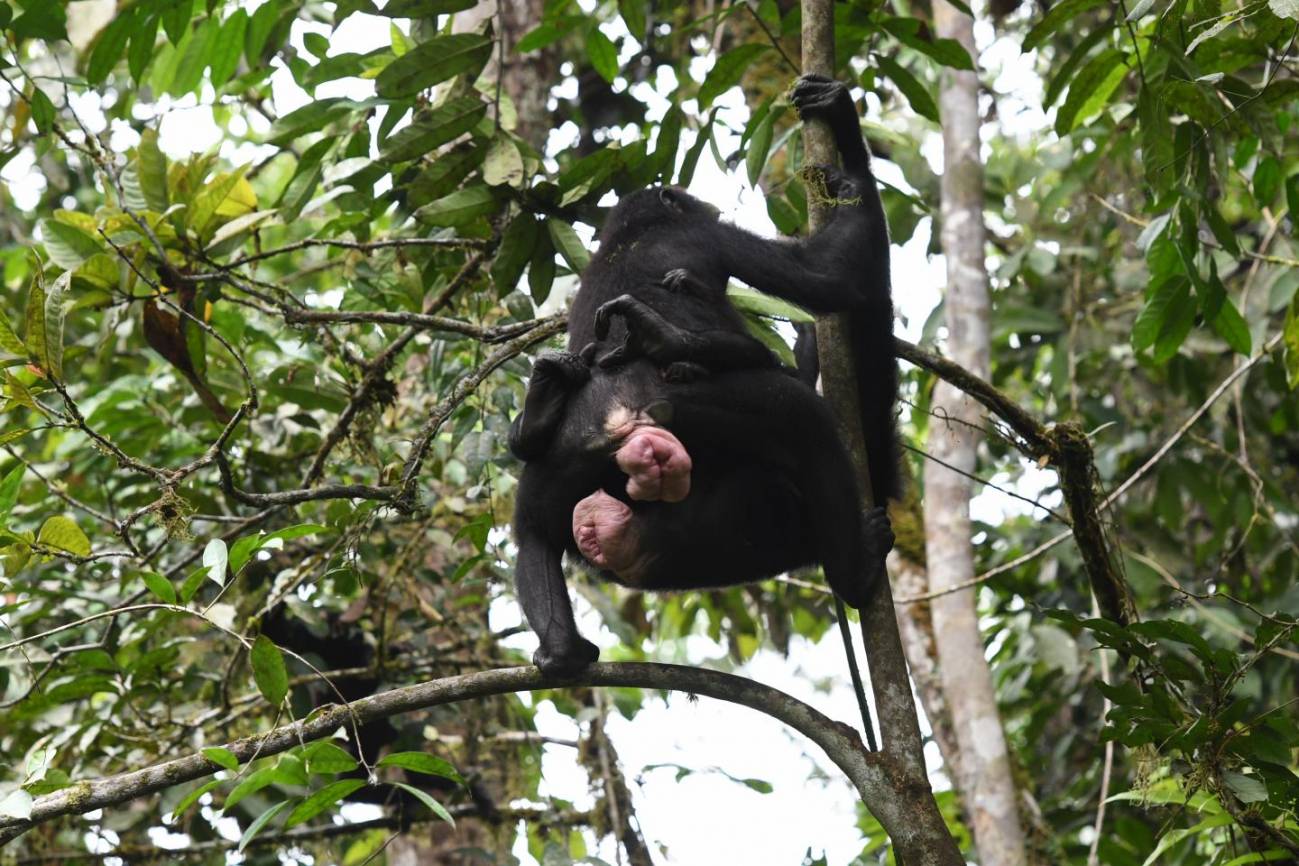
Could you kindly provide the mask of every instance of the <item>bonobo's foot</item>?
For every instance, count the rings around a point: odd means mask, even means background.
[[[600,489],[577,503],[572,516],[573,537],[580,553],[592,565],[615,572],[629,568],[636,559],[638,535],[632,521],[633,513],[630,507]]]
[[[623,344],[598,358],[599,365],[606,368],[619,365],[640,357],[646,357],[660,365],[688,356],[693,350],[694,335],[670,323],[657,311],[633,296],[624,294],[602,304],[595,313],[595,334],[598,339],[605,340],[614,317],[622,317],[626,323],[627,334]]]
[[[662,371],[662,377],[665,382],[676,384],[687,384],[707,377],[711,373],[707,367],[693,362],[685,361],[677,361],[666,366]]]
[[[839,81],[819,75],[803,75],[797,80],[790,94],[791,102],[797,110],[801,119],[806,120],[813,118],[830,121],[835,114],[846,112],[852,116],[856,123],[856,113],[847,87]]]
[[[865,543],[867,600],[873,596],[880,582],[887,580],[886,557],[894,546],[895,538],[886,507],[880,506],[872,509],[865,514],[863,520],[863,530]]]
[[[629,496],[635,501],[655,501],[680,502],[689,494],[692,462],[684,446],[671,432],[659,427],[644,426],[636,428],[626,439],[615,456],[618,466],[629,476],[626,489]]]
[[[533,379],[565,383],[572,388],[585,383],[590,377],[590,370],[588,364],[581,355],[568,352],[546,352],[536,359],[533,370]]]
[[[863,537],[863,560],[858,568],[837,572],[845,577],[851,577],[851,582],[846,583],[840,582],[832,583],[833,590],[848,606],[860,610],[870,604],[882,582],[887,580],[885,557],[894,545],[894,537],[887,511],[884,507],[875,507],[863,515],[862,529]]]
[[[564,641],[556,641],[554,646],[541,645],[533,655],[533,663],[547,676],[572,676],[580,672],[598,659],[599,649],[592,643],[575,634]]]

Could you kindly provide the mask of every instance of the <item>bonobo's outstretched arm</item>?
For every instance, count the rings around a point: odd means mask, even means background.
[[[511,425],[509,444],[512,453],[521,460],[533,460],[545,453],[549,447],[555,431],[563,420],[569,394],[590,378],[589,366],[579,355],[566,352],[554,352],[541,355],[536,361],[526,395],[523,409]]]
[[[828,193],[837,202],[830,223],[812,237],[794,242],[778,242],[756,236],[739,227],[723,223],[716,224],[720,237],[708,238],[728,273],[760,291],[790,300],[816,312],[845,311],[869,302],[880,292],[887,298],[887,276],[882,288],[872,284],[875,275],[888,271],[888,240],[887,225],[856,111],[846,86],[831,79],[810,75],[800,78],[790,97],[802,118],[823,120],[831,129],[842,160],[843,169],[824,168]]]

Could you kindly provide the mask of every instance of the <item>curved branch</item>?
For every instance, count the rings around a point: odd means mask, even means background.
[[[866,752],[854,727],[832,720],[810,706],[778,690],[735,675],[677,665],[642,663],[605,663],[593,665],[573,679],[545,678],[535,666],[495,669],[421,683],[370,696],[347,705],[328,705],[301,721],[224,745],[241,762],[282,753],[304,742],[327,737],[353,719],[362,724],[415,710],[508,693],[575,686],[622,686],[682,691],[743,705],[781,721],[814,741],[850,780],[870,809],[888,827],[904,833],[916,792],[904,789],[900,771],[888,754]],[[29,819],[0,818],[0,846],[37,825],[59,817],[112,807],[215,773],[222,768],[199,753],[98,780],[81,782],[36,799]]]

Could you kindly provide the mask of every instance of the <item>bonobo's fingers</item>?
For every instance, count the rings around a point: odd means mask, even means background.
[[[627,294],[623,294],[603,304],[595,310],[594,329],[597,339],[603,339],[607,336],[613,317],[619,315],[629,318],[634,310],[639,309],[635,298]]]
[[[632,521],[633,513],[628,505],[614,498],[600,489],[577,503],[572,518],[574,540],[583,558],[597,567],[618,573],[631,569],[636,561],[638,549],[638,534]]]
[[[580,385],[590,378],[589,366],[581,355],[568,352],[547,352],[539,356],[534,364],[533,377],[565,382],[571,385]]]
[[[577,636],[570,642],[552,647],[543,645],[536,650],[533,657],[534,664],[547,676],[562,677],[576,675],[599,658],[599,649],[591,642]]]
[[[626,341],[596,359],[598,366],[605,369],[622,365],[628,361],[634,353],[630,344],[630,336]]]
[[[580,351],[578,355],[587,366],[589,367],[595,363],[597,353],[599,346],[598,342],[593,341],[586,344]]]
[[[801,118],[805,120],[814,117],[825,119],[828,114],[846,108],[852,111],[851,100],[847,87],[839,81],[817,75],[805,75],[800,77],[794,86],[790,97]]]
[[[690,278],[689,270],[682,268],[668,270],[660,282],[662,285],[672,291],[680,291],[685,288]]]
[[[879,586],[888,579],[886,568],[886,556],[893,547],[895,539],[886,507],[876,507],[867,512],[863,518],[863,528],[865,543],[865,564],[866,573],[863,580],[864,588],[862,603],[853,605],[859,608],[873,598]]]
[[[629,496],[635,501],[655,501],[678,502],[686,498],[690,489],[691,460],[682,443],[671,433],[662,427],[637,427],[627,438],[615,456],[617,464],[629,477],[626,490]]]

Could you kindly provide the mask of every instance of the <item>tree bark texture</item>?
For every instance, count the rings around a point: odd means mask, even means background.
[[[1024,866],[1025,846],[1006,742],[978,620],[973,588],[934,598],[932,616],[941,678],[959,746],[958,782],[983,866]],[[989,300],[985,258],[985,235],[977,73],[947,69],[940,87],[939,99],[944,145],[944,167],[941,184],[941,239],[948,279],[945,313],[949,358],[975,374],[987,378],[989,366]],[[938,461],[971,474],[975,468],[983,411],[976,402],[943,380],[935,386],[927,451],[937,459],[924,463],[924,510],[930,591],[942,590],[972,579],[975,574],[969,506],[972,482]],[[943,0],[935,0],[934,23],[938,37],[958,40],[974,58],[973,19]]]
[[[899,863],[905,866],[934,863],[959,864],[964,862],[935,802],[924,762],[921,734],[888,581],[882,581],[873,603],[861,610],[862,635],[869,663],[875,711],[880,729],[883,755],[898,773],[893,781],[905,798],[905,806],[913,822],[904,829],[883,819],[870,800],[865,803],[889,834]],[[854,369],[847,315],[819,317],[816,328],[823,391],[833,410],[841,437],[851,453],[864,509],[872,507],[870,479],[856,386],[858,371]],[[831,76],[835,74],[833,3],[828,0],[802,0],[802,72]],[[804,126],[804,164],[834,164],[837,153],[829,130],[814,122]],[[826,220],[826,205],[809,201],[809,230],[815,232]]]

